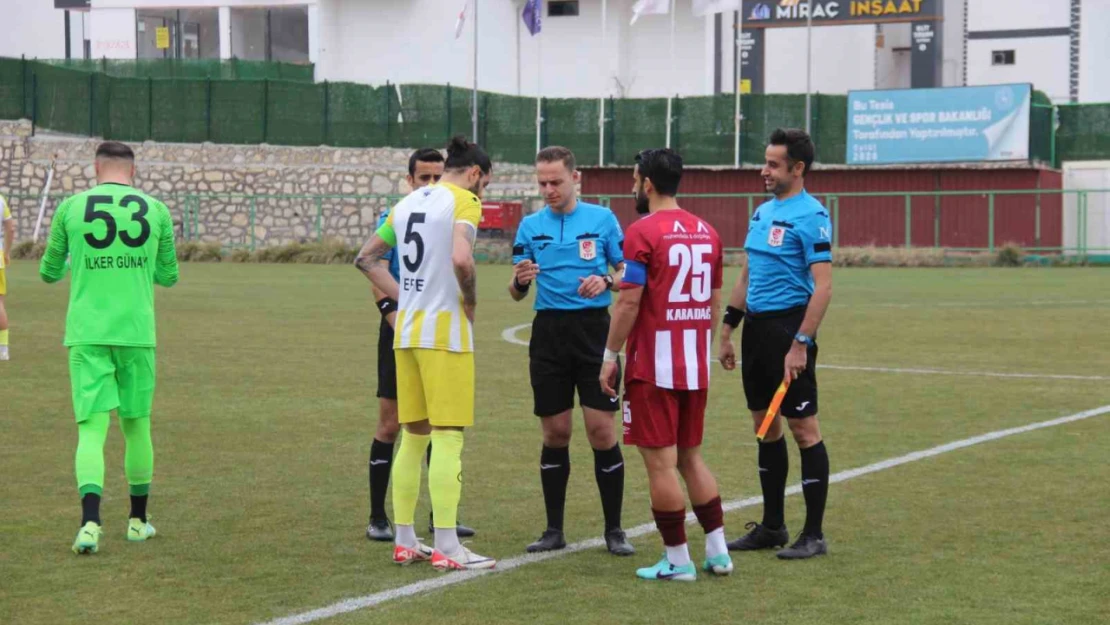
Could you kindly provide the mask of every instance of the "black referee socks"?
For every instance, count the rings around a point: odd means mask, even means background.
[[[541,479],[547,518],[547,525],[549,529],[563,530],[566,493],[570,472],[570,459],[568,447],[554,448],[545,445],[542,449],[540,461]]]
[[[593,450],[594,458],[595,478],[599,489],[605,522],[605,528],[606,532],[621,526],[621,516],[625,475],[624,460],[619,444],[607,450]]]
[[[822,527],[823,518],[827,500],[829,476],[830,471],[827,450],[823,441],[811,447],[800,450],[803,493],[806,505],[806,518],[803,534],[818,538],[823,538]]]
[[[82,526],[91,521],[101,526],[101,520],[99,511],[100,507],[101,497],[94,493],[87,493],[81,498],[82,512]]]
[[[764,502],[763,524],[767,529],[778,530],[784,526],[784,509],[785,489],[789,465],[786,439],[784,435],[779,440],[771,442],[762,442],[758,444],[758,458],[759,474]]]
[[[394,449],[394,443],[387,443],[380,441],[375,438],[372,443],[369,461],[370,511],[370,520],[381,520],[386,518],[385,500],[389,482]]]

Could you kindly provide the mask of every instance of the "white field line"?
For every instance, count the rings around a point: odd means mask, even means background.
[[[818,369],[904,374],[961,376],[1020,379],[1076,380],[1081,381],[1110,381],[1110,376],[1100,375],[1086,375],[1008,372],[970,371],[915,367],[885,367],[819,364]],[[513,344],[527,346],[528,342],[521,339],[516,336],[521,330],[528,328],[532,324],[522,324],[505,329],[501,335],[502,339]]]
[[[291,615],[266,622],[261,625],[301,625],[376,606],[391,601],[462,583],[478,577],[503,573],[514,569],[590,549],[603,548],[603,539],[595,538],[571,544],[561,551],[519,555],[500,561],[495,570],[454,572],[380,592],[344,600],[318,609]],[[1110,404],[1063,417],[983,434],[836,473],[830,476],[830,483],[837,483],[937,456],[968,447],[1032,431],[1066,424],[1110,413]],[[757,496],[726,502],[723,507],[728,512],[760,504],[763,497]],[[656,531],[654,523],[646,523],[626,530],[630,540]],[[799,494],[802,490],[799,483],[786,488],[787,496]],[[691,512],[687,517],[688,524],[696,520]]]

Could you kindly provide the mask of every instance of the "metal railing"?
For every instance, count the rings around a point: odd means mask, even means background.
[[[1062,190],[994,190],[822,193],[811,193],[829,209],[832,225],[831,239],[834,247],[875,245],[884,247],[931,248],[955,252],[996,252],[1002,245],[1018,245],[1023,251],[1084,256],[1110,254],[1110,189]],[[402,199],[402,195],[302,194],[169,193],[155,195],[171,209],[180,241],[215,241],[229,248],[255,249],[284,243],[340,239],[356,246],[373,232],[380,211]],[[692,212],[705,214],[719,231],[746,232],[748,222],[767,194],[714,193],[710,194],[680,194],[679,201]],[[8,198],[19,227],[17,239],[24,240],[31,237],[41,195],[12,194]],[[633,196],[626,194],[581,196],[585,200],[613,208],[618,214],[631,215]],[[490,196],[484,200],[523,202],[525,215],[543,204],[538,195]],[[45,225],[64,196],[52,193],[48,198]],[[1021,230],[1023,241],[1001,233],[1002,227],[1011,232]],[[945,241],[975,239],[977,244],[955,245]],[[920,226],[931,221],[931,235],[921,235]],[[1095,211],[1096,228],[1092,230],[1092,197],[1098,202]],[[723,235],[730,250],[741,246]],[[957,222],[955,232],[946,219]],[[1024,211],[1024,216],[1016,219],[1012,214]],[[981,228],[965,225],[986,222]],[[932,199],[931,220],[927,214]]]

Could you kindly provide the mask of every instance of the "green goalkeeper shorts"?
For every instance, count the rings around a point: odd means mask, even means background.
[[[118,409],[118,417],[123,418],[142,418],[150,416],[155,388],[156,371],[155,348],[93,345],[77,345],[69,348],[69,361],[73,404],[76,421],[80,423],[94,414]]]

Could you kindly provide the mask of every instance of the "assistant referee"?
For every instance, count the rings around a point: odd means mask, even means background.
[[[587,436],[593,449],[595,474],[605,519],[604,537],[608,550],[615,555],[630,555],[635,552],[621,527],[625,464],[613,427],[617,400],[602,393],[598,383],[610,321],[608,309],[616,282],[608,269],[623,270],[622,232],[614,214],[609,209],[578,200],[576,186],[581,181],[573,153],[568,148],[553,146],[538,152],[535,162],[538,185],[547,206],[522,220],[513,247],[514,276],[508,290],[515,301],[523,300],[535,283],[537,292],[529,353],[535,415],[539,417],[543,434],[540,470],[548,526],[539,539],[526,547],[528,553],[556,550],[566,547],[563,525],[566,491],[570,473],[569,451],[575,390],[582,407]]]
[[[818,423],[818,394],[816,375],[817,331],[830,303],[832,292],[831,224],[827,210],[804,189],[804,177],[812,166],[816,150],[809,134],[797,129],[777,129],[771,134],[762,173],[766,189],[775,196],[753,213],[745,246],[748,262],[732,292],[724,320],[719,357],[726,370],[736,367],[735,351],[730,338],[733,330],[746,318],[742,335],[742,376],[746,399],[757,431],[779,384],[785,381],[791,383],[780,409],[800,450],[803,493],[806,505],[806,524],[795,543],[777,554],[780,559],[804,559],[827,553],[822,526],[828,490],[829,461]],[[729,550],[744,551],[784,546],[790,539],[784,520],[784,501],[789,459],[781,419],[776,419],[758,450],[759,475],[764,499],[763,523],[748,522],[748,534],[728,544]]]

